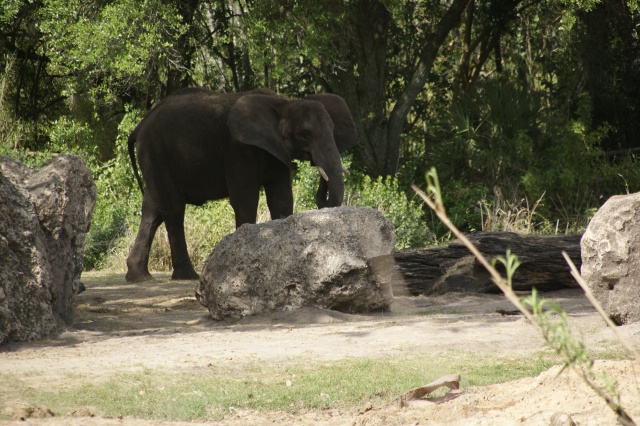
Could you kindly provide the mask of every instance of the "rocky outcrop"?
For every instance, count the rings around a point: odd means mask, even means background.
[[[46,336],[60,324],[71,324],[76,294],[80,286],[84,237],[88,230],[97,192],[89,171],[80,157],[68,155],[61,155],[51,160],[38,169],[31,169],[14,160],[0,157],[0,295],[0,343],[12,340],[18,341],[39,339]]]
[[[256,225],[244,225],[220,241],[206,261],[195,296],[208,309],[213,319],[238,318],[272,311],[291,310],[304,306],[332,309],[348,313],[384,310],[392,304],[391,277],[393,270],[394,233],[392,223],[374,209],[340,207],[332,209],[314,210],[296,214],[287,218]]]
[[[627,195],[613,196],[597,211],[588,226],[581,241],[582,268],[581,273],[587,284],[604,309],[617,324],[626,324],[640,320],[640,249],[640,193]]]
[[[54,318],[51,300],[51,269],[47,259],[45,241],[34,207],[25,193],[9,182],[0,169],[0,344],[10,340],[22,341],[35,340],[46,336],[55,329],[57,324]]]

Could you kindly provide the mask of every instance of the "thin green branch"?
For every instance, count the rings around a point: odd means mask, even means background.
[[[588,359],[583,341],[570,333],[567,323],[567,314],[560,306],[538,297],[537,291],[533,289],[531,295],[522,301],[512,289],[512,278],[520,263],[517,257],[508,250],[505,257],[498,257],[490,263],[462,232],[451,222],[446,213],[436,170],[433,168],[426,174],[428,195],[415,185],[411,187],[435,213],[445,226],[468,248],[478,261],[488,272],[494,282],[507,298],[541,334],[547,343],[564,360],[565,367],[571,367],[594,392],[601,397],[616,415],[618,422],[624,426],[633,426],[634,422],[621,406],[616,383],[604,374],[597,378],[593,370],[593,362]],[[587,297],[614,332],[616,336],[636,359],[640,359],[637,352],[624,342],[611,321],[595,299],[566,253],[562,253],[571,268],[571,273],[584,290]],[[496,262],[502,263],[508,272],[506,281],[495,268]],[[595,383],[598,378],[603,385]],[[552,320],[552,315],[559,317]],[[525,303],[532,309],[527,309]]]
[[[617,327],[610,318],[610,317],[604,310],[601,305],[595,297],[586,282],[569,256],[564,250],[562,254],[570,268],[572,275],[576,281],[582,288],[587,298],[604,320],[608,326],[613,332],[616,337],[630,354],[638,361],[640,361],[640,354],[630,345],[625,341],[618,331]]]
[[[430,198],[427,194],[415,185],[410,186],[436,214],[443,224],[449,228],[456,238],[466,246],[490,275],[493,281],[505,295],[505,297],[542,333],[542,329],[537,324],[532,315],[524,306],[499,273],[473,244],[450,220],[446,214],[442,200],[438,182],[436,174],[432,175],[430,171],[428,175],[431,178],[428,184],[429,191],[434,194],[435,201]]]

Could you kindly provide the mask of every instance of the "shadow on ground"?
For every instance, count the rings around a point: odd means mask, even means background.
[[[87,290],[78,295],[74,325],[75,330],[114,333],[122,332],[151,331],[159,329],[185,328],[204,323],[211,325],[207,309],[197,302],[194,295],[197,281],[172,281],[169,273],[155,273],[155,281],[140,283],[127,283],[123,274],[111,273],[85,273],[82,278]]]
[[[500,314],[513,311],[514,307],[501,295],[451,293],[439,296],[396,297],[390,312],[356,315],[306,307],[297,311],[279,312],[231,321],[214,321],[209,317],[207,309],[195,300],[196,281],[172,281],[169,273],[154,273],[155,281],[140,283],[127,283],[123,273],[90,272],[82,275],[87,290],[78,296],[73,331],[87,332],[94,337],[98,334],[110,336],[196,332],[214,328],[238,326],[235,331],[247,331],[282,324],[304,325],[343,322],[358,322],[384,318],[429,317],[431,321],[442,324],[457,323],[473,318],[474,323],[513,321],[514,317]],[[560,303],[571,314],[591,313],[593,309],[580,291],[573,289],[545,293],[541,295]],[[83,333],[66,333],[77,339]],[[63,343],[66,339],[64,333],[60,337]]]

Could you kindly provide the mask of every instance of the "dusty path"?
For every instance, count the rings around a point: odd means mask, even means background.
[[[391,312],[369,315],[351,315],[312,309],[254,317],[235,322],[213,322],[193,297],[195,282],[175,282],[160,274],[154,283],[128,284],[119,275],[85,274],[83,278],[88,290],[78,297],[77,318],[74,326],[56,338],[43,342],[11,345],[0,352],[0,373],[32,375],[40,383],[43,377],[54,383],[68,380],[72,373],[90,373],[93,377],[151,367],[191,370],[209,365],[239,365],[258,362],[296,363],[352,357],[375,357],[461,350],[490,354],[522,354],[535,352],[543,348],[542,340],[521,316],[501,316],[496,310],[511,310],[511,305],[498,295],[450,295],[433,298],[397,297]],[[557,371],[550,371],[537,378],[465,391],[454,400],[437,404],[424,403],[402,408],[393,405],[375,408],[354,417],[353,413],[335,413],[321,417],[298,417],[281,413],[243,413],[242,417],[228,419],[223,424],[273,424],[276,418],[285,424],[548,424],[553,414],[568,413],[579,424],[616,424],[609,409],[578,382],[567,375],[556,378]],[[578,291],[560,291],[543,295],[561,303],[570,315],[570,321],[591,349],[607,349],[616,345],[610,332]],[[620,361],[599,364],[618,374],[632,414],[640,420],[640,388],[636,380],[640,366]],[[30,420],[15,424],[162,424],[158,422],[92,418],[55,418]],[[640,323],[619,328],[623,335],[636,346],[640,346]],[[7,386],[0,386],[0,398],[9,396],[1,391]]]

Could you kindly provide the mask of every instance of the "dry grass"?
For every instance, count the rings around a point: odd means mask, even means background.
[[[508,200],[502,197],[499,190],[496,189],[494,202],[492,203],[484,199],[478,202],[481,217],[482,231],[491,232],[514,232],[528,234],[532,233],[544,223],[544,218],[538,215],[536,210],[543,200],[544,194],[535,202],[532,205],[527,198],[515,199]]]

